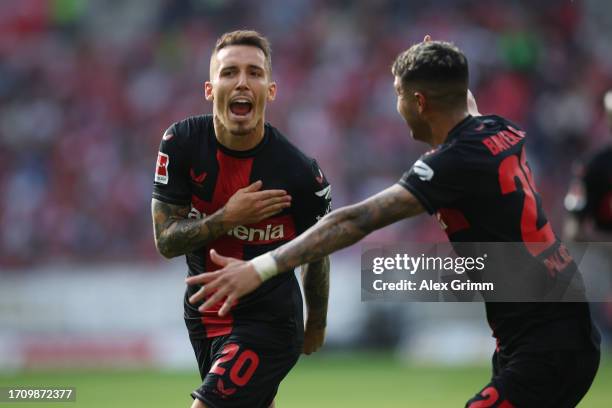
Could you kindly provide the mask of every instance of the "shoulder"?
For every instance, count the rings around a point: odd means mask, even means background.
[[[420,156],[416,163],[423,162],[443,166],[447,164],[456,163],[462,160],[462,154],[461,152],[463,145],[460,140],[454,139],[450,141],[442,144],[427,151]]]
[[[476,119],[482,122],[492,123],[505,124],[510,124],[516,126],[513,122],[506,118],[499,115],[493,114],[487,114],[489,115],[485,115],[475,116]]]
[[[324,191],[327,198],[329,198],[329,183],[316,160],[303,152],[286,138],[280,131],[268,124],[269,128],[271,140],[271,147],[270,151],[275,162],[280,164],[279,168],[283,168],[291,183],[296,187],[297,191],[310,192],[317,192]]]
[[[414,175],[423,181],[429,181],[433,179],[435,175],[451,174],[458,169],[462,160],[457,148],[458,142],[454,140],[430,150],[421,155],[413,164],[406,176]]]
[[[273,150],[274,154],[282,155],[285,157],[289,158],[298,165],[306,163],[313,160],[303,152],[296,146],[283,134],[276,128],[268,123],[266,123],[266,128],[270,135],[270,144]]]
[[[275,160],[284,164],[294,172],[305,173],[318,172],[318,165],[314,159],[303,152],[283,135],[279,130],[269,124],[266,124],[270,135],[270,148]]]
[[[478,123],[482,125],[481,131],[484,133],[495,133],[499,132],[503,130],[509,130],[522,137],[526,137],[526,132],[522,128],[522,127],[512,121],[500,116],[491,114],[493,115],[484,115],[476,117],[475,118]]]
[[[211,135],[212,123],[212,115],[197,115],[188,117],[180,121],[173,123],[164,133],[161,141],[169,141],[173,140],[179,145],[183,147],[196,142]]]
[[[480,166],[489,161],[493,163],[490,159],[494,157],[499,158],[503,158],[510,154],[514,154],[522,149],[527,133],[514,123],[500,116],[494,115],[484,115],[473,118],[461,131],[460,135],[454,138],[455,144],[452,150],[456,155],[459,161],[467,162],[473,162],[477,165]]]
[[[521,137],[521,138],[525,136],[525,131],[517,124],[503,117],[492,114],[490,115],[473,116],[468,125],[461,130],[462,137],[460,141],[465,142],[473,141],[505,131],[509,131]]]

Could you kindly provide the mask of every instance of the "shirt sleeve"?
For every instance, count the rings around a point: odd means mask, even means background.
[[[175,123],[164,134],[161,141],[157,158],[152,197],[161,201],[177,205],[185,205],[190,203],[191,199],[191,194],[189,182],[189,157],[183,143],[184,139]]]
[[[310,167],[307,172],[303,181],[303,190],[297,200],[293,200],[295,207],[294,217],[296,221],[296,226],[298,235],[302,233],[313,225],[326,214],[331,211],[331,186],[316,161],[312,160],[310,163]]]
[[[453,152],[446,147],[431,153],[427,153],[420,157],[407,172],[403,174],[398,183],[409,191],[418,199],[429,214],[434,214],[439,208],[452,207],[464,196],[467,189],[465,184],[466,174],[460,161],[453,157]]]

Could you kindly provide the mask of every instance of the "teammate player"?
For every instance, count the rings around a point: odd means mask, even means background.
[[[172,125],[163,135],[157,161],[152,206],[156,246],[161,254],[168,258],[186,254],[189,276],[217,268],[207,253],[215,249],[239,259],[247,260],[273,249],[294,238],[311,226],[330,209],[330,187],[316,162],[299,151],[276,129],[265,122],[265,105],[275,97],[276,85],[271,78],[271,53],[268,41],[255,31],[235,31],[223,35],[217,41],[210,62],[210,81],[205,82],[205,98],[213,103],[213,114],[191,117]],[[221,317],[217,315],[218,305],[203,313],[186,301],[198,288],[189,287],[184,298],[185,319],[203,382],[192,394],[194,401],[192,408],[271,407],[279,384],[296,362],[302,349],[307,355],[317,350],[323,343],[327,309],[329,264],[326,256],[303,264],[303,279],[308,315],[305,333],[302,314],[302,298],[295,274],[284,274],[267,281],[251,294],[234,303],[232,312]]]
[[[201,308],[205,309],[213,302],[225,299],[219,315],[228,312],[235,301],[272,277],[302,263],[313,261],[358,241],[374,230],[426,211],[439,217],[451,242],[523,242],[520,255],[530,260],[528,267],[542,279],[547,279],[548,272],[562,274],[576,268],[575,263],[566,257],[563,245],[553,232],[544,214],[525,155],[525,132],[500,116],[471,116],[467,108],[468,66],[464,54],[450,43],[426,41],[415,45],[398,56],[392,69],[397,97],[397,109],[408,125],[414,138],[432,145],[434,149],[424,155],[401,178],[398,183],[360,203],[333,211],[312,228],[292,242],[248,262],[241,262],[213,253],[214,262],[225,266],[221,271],[188,278],[188,284],[206,285],[189,300],[195,302],[214,292]],[[575,407],[589,388],[599,365],[599,336],[592,324],[587,303],[502,303],[486,302],[487,317],[498,343],[493,359],[493,373],[490,383],[467,403],[466,407]],[[551,272],[546,264],[560,269]],[[565,262],[550,262],[551,257]]]
[[[566,222],[564,231],[566,238],[571,240],[608,241],[612,238],[612,144],[607,144],[584,163],[578,163],[575,167],[575,174],[565,199],[565,206],[570,214]],[[609,126],[612,130],[612,90],[608,90],[604,97],[603,103]]]
[[[573,165],[574,176],[564,201],[568,214],[565,221],[564,230],[564,239],[576,241],[607,242],[612,241],[612,144],[608,142],[600,148],[586,160],[579,161]],[[612,333],[612,322],[609,316],[612,309],[612,302],[593,304],[593,313],[602,317],[601,329],[609,335]],[[604,247],[596,247],[592,250],[598,250],[600,257],[599,261],[602,268],[608,267],[608,271],[612,270],[612,253]],[[612,89],[605,94],[603,101],[604,110],[610,131],[612,128]]]

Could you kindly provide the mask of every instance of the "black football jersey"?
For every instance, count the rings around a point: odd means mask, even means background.
[[[497,115],[474,117],[468,116],[451,131],[444,143],[424,154],[400,180],[399,184],[411,192],[431,215],[435,215],[455,248],[466,248],[462,243],[523,243],[519,245],[499,245],[500,251],[513,251],[504,257],[512,263],[503,267],[502,285],[515,286],[515,292],[538,290],[566,276],[573,278],[577,268],[568,251],[555,234],[544,212],[525,153],[526,133],[517,126]],[[585,344],[597,343],[597,335],[593,333],[587,302],[566,303],[548,302],[508,302],[490,301],[485,295],[487,318],[501,349],[507,351],[522,347],[530,351],[581,347]]]
[[[594,220],[596,227],[603,231],[612,232],[612,146],[607,146],[596,153],[586,161],[575,166],[574,173],[574,177],[570,185],[570,188],[565,199],[565,205],[567,210],[581,217],[588,217]]]
[[[188,118],[171,126],[163,136],[158,155],[153,194],[154,199],[173,204],[191,206],[190,218],[203,218],[219,210],[236,191],[258,180],[263,182],[262,189],[285,189],[292,198],[291,207],[272,217],[255,224],[237,226],[222,237],[208,245],[186,255],[189,276],[219,269],[210,259],[209,252],[213,248],[222,255],[248,260],[274,249],[299,235],[331,209],[331,188],[316,161],[306,156],[294,146],[275,128],[266,123],[263,140],[253,149],[246,151],[233,151],[220,144],[216,139],[212,115],[202,115]],[[242,324],[257,322],[268,323],[276,327],[302,330],[302,298],[294,273],[283,273],[265,282],[254,292],[242,298],[233,306],[231,313],[221,318],[217,314],[220,304],[202,314],[187,299],[199,289],[192,286],[187,288],[184,302],[185,316],[191,337],[203,336],[212,337],[226,335]]]

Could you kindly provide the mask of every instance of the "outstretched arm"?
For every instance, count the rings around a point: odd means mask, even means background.
[[[356,243],[373,231],[384,227],[405,218],[419,214],[425,210],[419,202],[411,193],[401,186],[396,184],[369,198],[359,203],[341,208],[328,214],[311,228],[294,240],[278,248],[271,253],[277,264],[278,270],[284,272],[292,269],[297,266],[318,260],[325,256]]]
[[[371,232],[402,219],[422,213],[424,209],[418,200],[408,191],[397,184],[357,204],[340,208],[330,213],[300,236],[275,250],[271,254],[276,264],[276,269],[280,272],[287,272],[300,265],[316,261],[338,250],[356,243]],[[225,267],[217,272],[203,274],[186,279],[189,285],[206,285],[190,298],[190,303],[195,303],[211,295],[199,310],[205,310],[226,297],[225,303],[219,311],[220,316],[227,313],[232,303],[240,297],[254,290],[262,283],[262,279],[251,262],[238,262],[234,259],[221,256],[212,251],[213,262]]]

